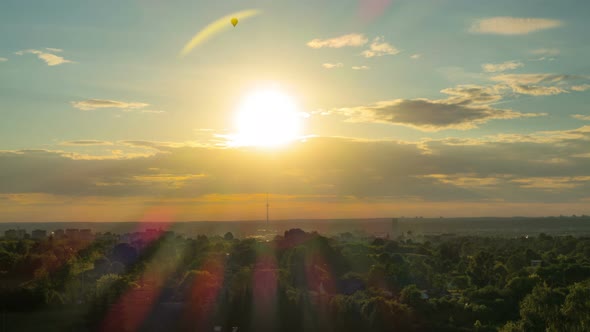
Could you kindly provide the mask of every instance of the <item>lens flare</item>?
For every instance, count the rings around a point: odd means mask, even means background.
[[[256,16],[262,12],[259,10],[244,10],[246,11],[237,12],[223,17],[211,23],[204,28],[195,35],[184,47],[179,55],[181,57],[185,56],[195,47],[204,42],[210,38],[214,35],[219,33],[225,29],[228,29],[231,25],[227,23],[233,21],[231,20],[236,19],[242,20],[249,17]]]

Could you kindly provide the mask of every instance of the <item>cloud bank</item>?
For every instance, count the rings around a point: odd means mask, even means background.
[[[0,195],[42,194],[81,197],[166,197],[172,199],[183,199],[209,195],[242,195],[263,193],[270,189],[273,194],[299,196],[301,200],[310,199],[355,197],[360,199],[379,200],[401,199],[428,202],[486,202],[490,200],[510,202],[569,202],[590,198],[590,157],[586,157],[590,136],[590,126],[584,126],[577,129],[526,134],[496,135],[478,139],[461,138],[429,139],[416,142],[389,140],[364,140],[344,138],[317,137],[273,153],[247,148],[233,149],[191,146],[178,143],[167,143],[144,141],[117,142],[152,149],[152,154],[133,157],[123,156],[101,159],[81,159],[63,151],[27,150],[0,152]]]

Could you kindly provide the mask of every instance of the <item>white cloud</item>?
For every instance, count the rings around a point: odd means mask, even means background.
[[[530,33],[547,29],[559,27],[562,23],[558,20],[538,18],[497,17],[493,17],[476,21],[470,28],[469,31],[473,33],[508,35],[525,35]]]
[[[112,100],[94,99],[89,99],[87,100],[72,102],[73,107],[85,111],[98,109],[103,108],[115,108],[127,110],[132,109],[137,109],[144,108],[150,105],[146,103],[132,102],[125,102]]]
[[[327,47],[330,48],[355,47],[361,46],[367,43],[369,41],[363,34],[353,33],[329,39],[314,39],[306,44],[307,46],[318,49],[319,48]]]
[[[362,66],[352,66],[352,69],[355,70],[367,70],[371,68],[369,67],[364,65]]]
[[[582,92],[590,89],[590,84],[584,84],[582,85],[572,86],[571,89],[575,91]]]
[[[3,57],[0,57],[0,62],[4,62],[8,61],[8,59]]]
[[[586,115],[576,114],[571,116],[574,118],[580,120],[586,121],[590,121],[590,115]]]
[[[48,51],[56,53],[63,52],[63,49],[55,48],[44,48]]]
[[[525,65],[521,62],[515,61],[505,61],[507,62],[496,64],[490,64],[492,63],[483,64],[482,67],[485,72],[501,72],[509,70],[513,70],[520,67],[522,67]]]
[[[392,45],[384,41],[384,37],[376,37],[370,45],[370,49],[362,52],[361,54],[367,58],[384,56],[385,55],[394,55],[399,53],[400,51],[398,50]]]
[[[322,66],[327,69],[330,69],[339,68],[343,67],[343,63],[326,63],[322,64]]]
[[[66,63],[73,63],[73,61],[65,59],[66,58],[53,54],[38,50],[33,49],[24,50],[15,52],[16,55],[33,54],[43,61],[49,66],[54,66]],[[53,49],[47,48],[47,50],[57,50]],[[59,50],[60,52],[63,50]]]
[[[410,58],[416,60],[421,58],[422,56],[422,54],[414,54],[410,56]]]

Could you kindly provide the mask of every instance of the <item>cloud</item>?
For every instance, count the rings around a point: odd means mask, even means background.
[[[484,87],[473,85],[465,85],[440,91],[450,96],[446,99],[432,100],[424,98],[414,99],[399,99],[379,102],[372,105],[352,108],[344,108],[332,112],[346,116],[350,122],[375,122],[402,125],[425,131],[438,131],[448,129],[466,130],[475,128],[479,125],[495,119],[511,119],[542,116],[547,115],[543,113],[521,113],[509,110],[492,108],[490,104],[501,99],[499,91],[494,88]]]
[[[421,58],[422,56],[422,54],[414,54],[410,56],[410,58],[416,60]]]
[[[3,57],[0,57],[0,62],[4,62],[8,61],[8,59]]]
[[[54,54],[38,50],[32,49],[27,49],[29,50],[24,50],[14,53],[18,55],[23,55],[27,53],[36,55],[40,59],[45,62],[49,66],[53,66],[60,65],[66,63],[73,63],[73,61],[65,59],[65,58]],[[48,48],[46,50],[54,51],[57,50],[60,52],[63,50]]]
[[[368,42],[368,40],[363,34],[353,33],[329,39],[314,39],[307,43],[307,46],[311,47],[316,49],[325,47],[332,48],[353,47],[357,47],[362,46]]]
[[[535,133],[508,137],[497,136],[474,139],[457,138],[433,139],[412,142],[393,140],[369,140],[329,137],[314,137],[271,154],[259,150],[191,146],[178,142],[127,141],[134,145],[165,148],[150,155],[139,155],[133,158],[83,159],[63,152],[39,150],[0,151],[0,195],[42,194],[78,197],[167,197],[173,199],[192,199],[205,195],[242,195],[264,193],[272,182],[274,195],[293,195],[309,200],[319,196],[348,197],[355,199],[380,200],[413,199],[426,203],[452,201],[464,203],[477,201],[502,200],[513,203],[518,202],[569,202],[587,197],[590,189],[590,158],[576,157],[587,153],[590,140],[590,125],[571,130]]]
[[[555,56],[560,54],[560,50],[555,48],[539,48],[541,49],[536,49],[531,51],[532,54],[538,55],[542,55]]]
[[[113,145],[113,143],[108,141],[96,140],[77,140],[73,141],[67,141],[60,143],[60,145],[67,146],[102,146]]]
[[[515,61],[508,61],[503,63],[497,64],[490,64],[492,63],[483,64],[482,67],[485,72],[501,72],[509,70],[513,70],[523,66],[525,65],[521,62]]]
[[[132,109],[131,110],[143,108],[150,105],[146,103],[134,102],[127,102],[111,100],[97,99],[87,99],[89,100],[77,101],[72,102],[73,107],[82,110],[86,111],[99,109],[104,108]]]
[[[568,80],[578,79],[582,77],[572,75],[554,74],[501,74],[503,75],[498,75],[491,78],[493,81],[497,81],[506,83],[525,84],[554,83],[556,83]]]
[[[447,103],[443,101],[423,99],[417,99],[409,100],[400,99],[387,102],[381,102],[371,106],[354,109],[357,114],[350,119],[355,122],[376,122],[396,124],[407,126],[424,131],[438,131],[448,129],[453,129],[464,130],[477,128],[479,124],[482,124],[494,119],[512,119],[526,117],[542,116],[542,114],[533,113],[525,114],[508,110],[495,109],[488,106],[473,106],[451,103]]]
[[[158,110],[142,110],[139,112],[143,113],[154,114],[162,114],[166,113],[166,111]]]
[[[45,48],[46,50],[51,52],[58,53],[63,52],[63,49],[55,48]]]
[[[148,149],[151,149],[159,151],[169,151],[173,148],[189,147],[200,146],[194,143],[188,142],[163,142],[159,141],[139,140],[124,140],[117,143],[125,145],[132,147]]]
[[[460,85],[453,88],[448,88],[441,90],[441,92],[451,96],[448,101],[458,104],[489,104],[498,101],[502,99],[501,90],[498,86],[487,87],[476,85]]]
[[[537,96],[543,96],[556,95],[564,93],[568,91],[558,87],[553,86],[551,87],[537,86],[523,85],[515,84],[512,85],[513,91],[517,93],[522,94]]]
[[[385,55],[395,55],[401,52],[392,45],[384,41],[384,37],[376,37],[370,45],[369,50],[364,50],[361,54],[367,58],[384,56]]]
[[[590,89],[590,84],[585,84],[581,85],[573,86],[570,88],[575,91],[581,92],[586,91]]]
[[[525,35],[534,32],[558,27],[562,25],[561,21],[552,19],[534,18],[501,17],[500,17],[493,17],[476,21],[470,28],[469,31],[473,33],[488,34],[511,35]]]
[[[361,66],[352,66],[351,68],[354,70],[367,70],[371,68],[368,66],[363,65]]]
[[[481,177],[474,174],[467,173],[465,174],[430,174],[422,176],[418,176],[418,178],[427,179],[434,179],[438,182],[442,184],[447,184],[459,187],[470,188],[475,188],[492,187],[497,185],[501,183],[502,177],[500,176],[493,176]]]
[[[579,114],[576,114],[572,115],[572,119],[573,118],[580,120],[586,121],[590,121],[590,115],[583,115]]]
[[[510,181],[517,183],[520,187],[524,188],[533,189],[544,189],[548,190],[563,189],[570,189],[578,187],[582,187],[586,185],[585,181],[586,182],[590,181],[590,176],[579,176],[575,177],[534,177],[530,178],[514,179]]]
[[[556,95],[569,92],[565,89],[567,84],[574,81],[584,79],[584,77],[572,75],[554,74],[502,74],[491,78],[492,81],[500,82],[505,84],[512,89],[514,93],[538,96]]]
[[[343,63],[326,63],[322,64],[322,66],[327,69],[330,69],[339,68],[343,67]]]

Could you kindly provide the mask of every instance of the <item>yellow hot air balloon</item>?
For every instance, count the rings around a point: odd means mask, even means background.
[[[232,18],[231,20],[231,24],[235,27],[238,23],[238,19],[236,18]]]

